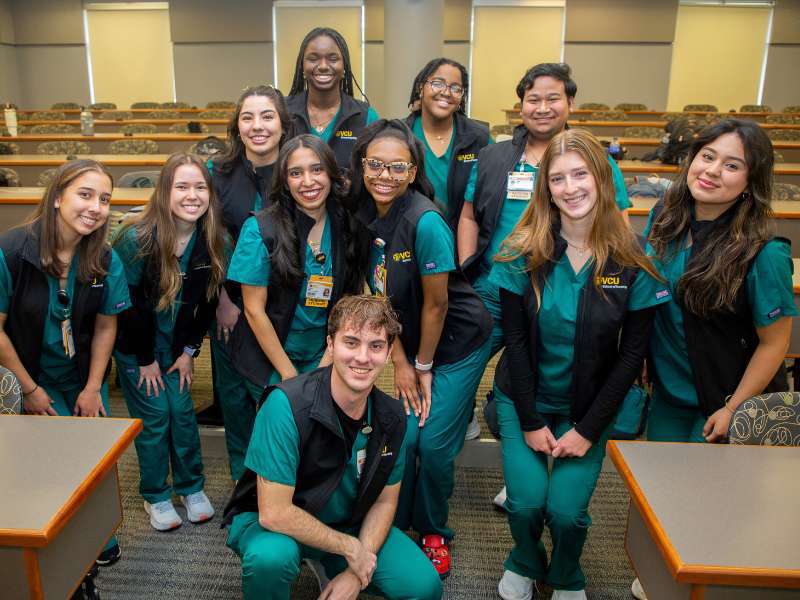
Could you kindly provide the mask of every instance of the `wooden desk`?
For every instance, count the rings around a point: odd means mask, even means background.
[[[117,132],[123,125],[132,124],[153,124],[157,126],[159,132],[168,133],[169,126],[175,123],[187,123],[191,121],[203,123],[207,125],[212,133],[225,133],[229,120],[227,119],[202,119],[198,118],[194,119],[190,118],[182,119],[161,119],[135,118],[126,120],[109,120],[95,119],[94,124],[95,132]],[[40,121],[20,121],[17,125],[28,126],[47,124],[67,124],[79,128],[81,124],[79,120],[70,120]],[[0,120],[0,126],[5,124]]]
[[[783,115],[787,114],[796,115],[800,113],[766,113],[762,112],[754,113],[729,112],[721,113],[717,113],[705,111],[661,111],[645,110],[643,111],[623,111],[628,115],[634,116],[645,119],[651,118],[655,119],[668,112],[683,112],[688,115],[697,115],[701,116],[718,114],[726,117],[751,119],[760,122],[764,122],[767,116],[776,115]],[[514,119],[519,119],[520,111],[518,108],[501,110],[505,115],[506,121],[510,123]],[[578,118],[590,115],[600,111],[581,109],[574,109],[570,113]]]
[[[38,175],[47,168],[57,167],[67,161],[66,155],[56,155],[20,154],[18,155],[0,155],[0,167],[12,168],[19,174],[21,186],[35,186]],[[128,172],[142,170],[160,170],[168,158],[169,154],[115,155],[96,154],[98,155],[80,155],[79,158],[91,158],[102,162],[109,170],[115,179]]]
[[[671,165],[655,162],[647,162],[631,160],[625,160],[616,162],[624,175],[643,174],[656,174],[669,179],[674,179],[681,167],[675,165]],[[800,163],[776,163],[773,172],[775,181],[789,183],[800,184]]]
[[[134,114],[148,114],[152,112],[162,111],[177,112],[183,114],[191,115],[210,110],[218,111],[223,110],[233,113],[234,108],[216,108],[212,109],[206,108],[174,108],[144,109],[118,108],[116,109],[92,109],[92,112],[95,116],[107,111],[117,111],[130,112]],[[16,112],[19,114],[32,114],[38,112],[61,112],[67,115],[80,115],[80,109],[59,109],[43,108],[41,109],[21,109]],[[0,117],[4,115],[0,114]]]
[[[640,159],[645,155],[657,149],[661,142],[659,138],[641,138],[617,137],[618,141],[627,149],[627,159]],[[785,160],[789,162],[800,162],[800,141],[773,141],[772,144],[774,149],[782,154]],[[597,138],[605,142],[611,142],[613,136],[602,135]],[[5,138],[0,138],[1,142]],[[776,166],[780,164],[776,162]]]
[[[71,595],[123,518],[116,462],[142,428],[142,421],[129,419],[17,416],[2,416],[0,420],[0,549],[0,577],[3,598],[10,600],[23,599],[65,599]]]
[[[632,565],[650,600],[779,600],[800,597],[800,520],[796,500],[800,495],[800,448],[609,441],[608,453],[631,495],[626,536],[626,548]]]
[[[68,134],[32,134],[16,136],[0,136],[0,142],[11,142],[20,146],[22,154],[35,154],[39,145],[44,142],[51,141],[75,141],[88,143],[94,154],[108,154],[110,150],[110,143],[119,140],[134,140],[139,139],[156,141],[162,153],[171,153],[185,151],[194,143],[203,139],[212,134],[200,133],[193,134],[189,133],[184,134],[164,133],[124,135],[120,132],[109,132],[107,133],[97,133],[92,136],[83,136],[78,133]],[[216,135],[224,140],[227,136],[223,133]]]

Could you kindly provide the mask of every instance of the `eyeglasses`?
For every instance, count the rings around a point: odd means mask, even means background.
[[[388,170],[389,176],[392,180],[402,181],[408,178],[410,169],[416,166],[410,162],[399,162],[385,163],[377,159],[371,158],[362,158],[362,164],[366,174],[372,177],[377,177],[381,176],[384,170]]]
[[[443,81],[436,79],[426,81],[430,86],[434,93],[440,93],[448,88],[452,96],[459,97],[463,95],[464,91],[464,87],[458,84],[450,84],[449,86]]]

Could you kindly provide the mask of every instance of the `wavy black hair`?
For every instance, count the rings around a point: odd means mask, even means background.
[[[305,51],[311,41],[322,36],[328,36],[335,42],[342,56],[344,64],[344,73],[340,85],[341,92],[352,97],[354,83],[365,100],[366,96],[354,76],[351,63],[348,45],[341,34],[332,28],[324,27],[317,27],[308,32],[301,43],[297,57],[293,79],[289,95],[293,95],[304,92],[306,86],[306,82],[303,76],[303,64]]]
[[[464,90],[457,112],[462,114],[466,114],[466,103],[469,80],[467,69],[459,62],[445,57],[441,57],[429,61],[417,75],[414,80],[411,91],[408,106],[414,113],[421,113],[421,107],[415,109],[415,103],[421,99],[422,93],[422,88],[434,72],[443,65],[448,65],[456,68],[460,71],[463,90]]]

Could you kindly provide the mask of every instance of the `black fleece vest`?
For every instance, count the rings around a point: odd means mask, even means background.
[[[270,205],[270,198],[272,165],[254,170],[252,163],[243,155],[232,167],[230,171],[223,172],[218,165],[213,164],[212,182],[216,195],[221,205],[223,223],[235,242],[238,238],[244,221],[252,214],[257,193],[262,199],[262,210]]]
[[[256,385],[266,389],[273,367],[264,353],[244,314],[241,315],[231,335],[229,350],[237,372]],[[286,342],[297,305],[300,301],[303,279],[288,281],[279,279],[273,269],[268,286],[266,313],[275,330],[282,345]],[[332,308],[343,295],[361,293],[362,289],[346,289],[346,270],[355,266],[346,264],[344,213],[332,198],[326,204],[330,223],[333,277],[334,284],[328,310]],[[295,209],[294,214],[298,247],[298,255],[301,259],[301,264],[305,264],[307,237],[314,224],[313,220],[301,211]],[[263,242],[271,257],[274,253],[277,233],[274,222],[267,211],[261,210],[256,216]]]
[[[351,152],[362,130],[366,127],[369,105],[365,102],[357,100],[342,92],[340,109],[334,127],[334,131],[328,143],[335,155],[337,163],[340,168],[350,169]],[[287,106],[293,118],[294,130],[295,135],[311,133],[312,129],[307,111],[307,91],[287,97]]]
[[[289,400],[299,436],[299,463],[293,500],[293,504],[315,516],[319,514],[341,482],[350,458],[337,416],[331,391],[331,366],[306,373],[269,388],[268,392],[278,389],[282,390]],[[366,459],[353,511],[348,521],[333,526],[352,526],[360,523],[386,486],[401,449],[406,429],[406,419],[401,403],[375,387],[371,392],[372,408],[371,431],[366,448]],[[244,512],[258,512],[256,474],[248,468],[237,484],[224,511],[223,526],[231,523],[235,515]]]
[[[186,347],[199,348],[213,319],[218,299],[208,301],[207,290],[211,272],[211,263],[205,236],[202,230],[198,228],[187,270],[183,275],[180,307],[176,316],[171,347],[172,360],[177,359]],[[141,279],[138,285],[129,285],[132,307],[120,315],[116,350],[126,354],[135,354],[139,365],[149,365],[155,360],[156,308],[160,295],[159,285],[160,267],[154,255],[145,258]],[[158,235],[154,228],[152,236]]]
[[[46,275],[42,270],[39,249],[40,222],[29,226],[18,227],[0,235],[0,246],[12,280],[12,294],[4,329],[27,372],[35,380],[39,374],[42,343],[46,319],[49,312],[49,286]],[[85,386],[88,379],[95,319],[102,305],[106,283],[105,277],[94,279],[90,282],[82,282],[76,277],[74,284],[71,312],[71,321],[76,354],[75,359],[81,384]],[[106,248],[101,259],[104,269],[110,268],[111,250]]]
[[[393,308],[399,315],[402,328],[400,338],[408,358],[412,363],[419,347],[421,332],[421,312],[424,300],[421,270],[416,258],[415,245],[418,221],[426,212],[440,212],[431,200],[416,192],[409,190],[405,195],[395,201],[388,214],[383,218],[377,218],[373,202],[366,203],[358,216],[367,226],[374,238],[380,238],[385,242],[387,293]],[[434,363],[439,365],[452,364],[466,357],[488,339],[492,325],[492,319],[482,302],[459,270],[448,273],[448,309],[439,343],[434,354]]]
[[[481,149],[488,145],[490,136],[488,127],[459,113],[455,113],[455,132],[456,138],[453,143],[453,156],[448,168],[447,191],[447,212],[446,219],[451,228],[455,232],[458,226],[458,222],[464,202],[464,196],[471,171]],[[406,123],[411,130],[417,117],[421,118],[420,113],[412,113],[406,119]]]
[[[639,269],[619,267],[613,260],[608,260],[602,274],[599,289],[592,275],[580,291],[574,345],[574,358],[572,368],[572,381],[569,393],[572,399],[571,412],[571,422],[578,423],[585,417],[618,358],[620,333],[628,312],[628,298]],[[538,303],[532,286],[527,286],[524,298],[528,327],[530,367],[537,388],[538,358]],[[496,369],[495,382],[503,393],[512,398],[508,360],[505,349]],[[564,254],[568,244],[558,235],[553,260],[536,274],[542,290],[556,263]],[[594,439],[599,439],[601,433],[615,415],[618,405],[609,407],[597,423],[586,424]]]

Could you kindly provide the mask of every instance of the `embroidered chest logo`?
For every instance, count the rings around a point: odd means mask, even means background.
[[[621,283],[621,278],[617,276],[618,277],[606,276],[599,276],[595,278],[595,284],[603,289],[626,289],[629,287]]]
[[[411,261],[412,255],[410,250],[406,250],[402,251],[393,253],[392,257],[395,262],[399,262],[406,263]]]
[[[339,130],[335,132],[335,137],[342,139],[351,140],[355,140],[357,139],[354,135],[352,130]]]
[[[475,153],[467,153],[463,154],[457,155],[456,160],[460,162],[473,162],[477,160],[477,157]]]

